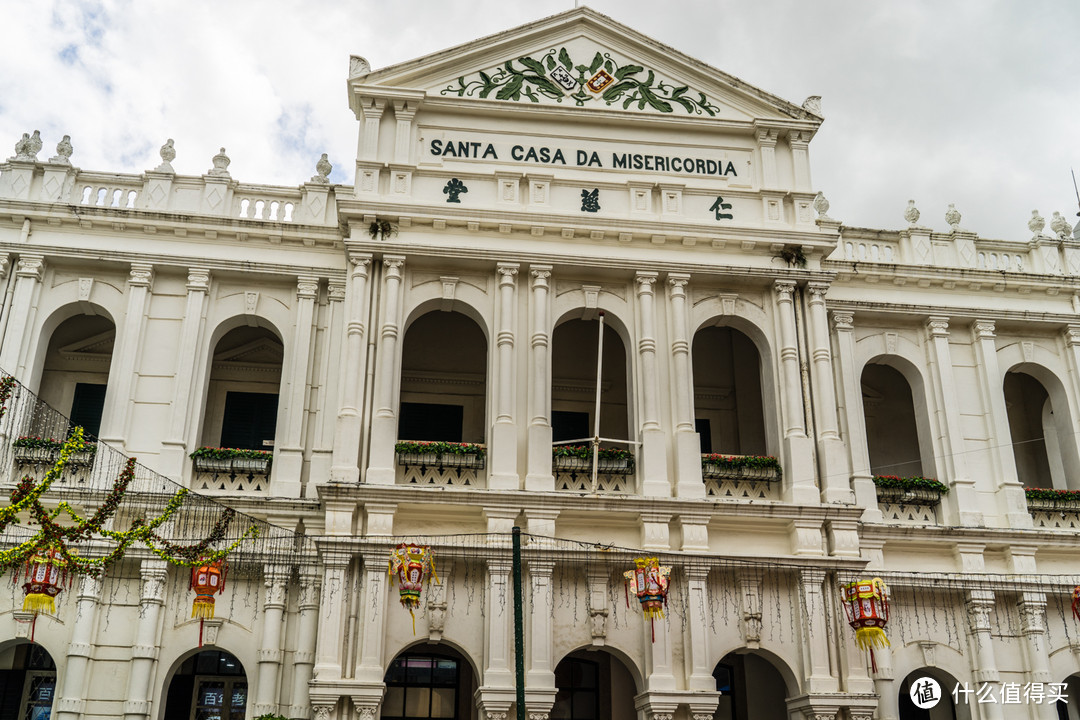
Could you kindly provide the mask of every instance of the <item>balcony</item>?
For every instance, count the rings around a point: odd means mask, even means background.
[[[1028,510],[1033,519],[1034,527],[1041,528],[1071,530],[1080,530],[1080,491],[1074,491],[1039,488],[1025,488]]]
[[[878,475],[873,478],[876,487],[878,504],[886,522],[915,525],[934,525],[939,524],[937,509],[940,505],[942,496],[948,493],[948,488],[945,484],[933,479],[918,477],[905,478]]]
[[[727,455],[721,454],[701,454],[702,475],[706,488],[706,495],[711,498],[743,500],[779,500],[779,482],[782,477],[782,469],[777,458],[769,456]]]
[[[480,487],[486,479],[481,472],[486,467],[486,448],[483,444],[433,441],[400,441],[394,446],[400,470],[396,480],[398,484],[417,485],[432,485],[468,487]]]
[[[22,437],[12,442],[14,462],[19,465],[52,466],[59,458],[62,442],[51,438],[27,437]],[[83,449],[72,453],[68,458],[67,467],[87,467],[92,464],[97,450],[96,445],[84,444]]]
[[[585,493],[613,493],[622,494],[634,492],[633,476],[636,469],[636,458],[632,451],[613,448],[599,448],[596,456],[597,474],[595,488],[592,481],[593,459],[593,447],[581,445],[557,445],[552,447],[552,471],[555,478],[555,490]]]
[[[192,484],[193,489],[201,491],[227,493],[264,493],[268,488],[268,482],[273,456],[272,452],[233,448],[221,448],[201,447],[191,454],[195,475]]]

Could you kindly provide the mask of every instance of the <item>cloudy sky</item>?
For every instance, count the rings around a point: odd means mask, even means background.
[[[862,0],[586,0],[591,7],[759,87],[799,104],[809,95],[822,95],[826,121],[810,148],[814,183],[831,201],[830,215],[850,225],[899,229],[906,200],[914,197],[927,225],[945,230],[944,211],[951,202],[963,213],[963,227],[991,237],[1026,241],[1031,210],[1062,211],[1075,224],[1077,204],[1068,170],[1080,167],[1080,3],[1075,0],[908,0],[887,3]],[[376,69],[567,10],[574,0],[535,0],[531,3],[466,0],[237,1],[199,0],[172,3],[129,0],[2,0],[0,26],[7,29],[0,45],[0,153],[8,157],[21,133],[41,129],[46,159],[63,133],[72,136],[74,164],[84,169],[139,173],[158,164],[157,150],[166,138],[175,138],[178,173],[202,174],[220,145],[228,149],[233,177],[243,181],[295,185],[312,176],[319,153],[329,152],[335,182],[351,183],[358,125],[347,107],[345,83],[349,54],[364,55]]]

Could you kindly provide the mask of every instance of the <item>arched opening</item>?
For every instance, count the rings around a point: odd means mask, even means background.
[[[391,663],[384,678],[386,689],[380,716],[383,720],[419,720],[431,718],[451,718],[455,720],[472,720],[477,717],[473,697],[477,689],[476,678],[472,666],[462,654],[444,643],[414,646],[400,653]]]
[[[899,717],[903,720],[971,720],[969,705],[975,702],[974,696],[968,696],[969,704],[962,702],[958,705],[954,703],[952,693],[958,682],[952,675],[938,668],[922,667],[908,674],[900,684],[898,692]],[[937,682],[937,687],[926,681],[927,677]],[[920,708],[916,702],[927,707]]]
[[[248,696],[248,684],[244,669],[240,661],[228,652],[217,650],[205,650],[190,656],[179,665],[169,682],[163,720],[245,720]]]
[[[1058,684],[1057,689],[1063,691],[1059,693],[1050,693],[1051,697],[1058,694],[1065,696],[1065,701],[1057,700],[1055,704],[1059,720],[1080,720],[1080,674],[1075,674],[1066,678],[1063,682]],[[1062,684],[1066,687],[1061,688]]]
[[[634,700],[637,690],[633,675],[620,659],[605,651],[578,650],[564,657],[555,668],[556,697],[550,715],[551,720],[599,720],[603,718],[635,718]]]
[[[87,435],[97,436],[100,430],[116,332],[114,322],[102,315],[80,315],[67,318],[57,326],[49,339],[42,367],[39,395],[43,401],[69,417],[73,426],[82,426]]]
[[[694,336],[692,350],[695,422],[700,439],[702,453],[720,453],[730,455],[768,455],[762,387],[762,371],[760,355],[754,342],[745,334],[735,328],[711,326],[700,329]]]
[[[264,491],[275,445],[284,348],[279,336],[268,327],[244,325],[230,330],[220,337],[213,350],[207,389],[205,409],[199,445],[204,448],[221,448],[226,450],[201,451],[194,456],[194,469],[198,475],[193,485],[199,490]]]
[[[906,477],[916,477],[932,473],[931,469],[924,467],[918,420],[911,386],[904,374],[890,365],[882,364],[866,364],[861,375],[861,388],[869,457],[872,474]]]
[[[28,642],[19,642],[0,650],[0,720],[47,720],[51,716],[53,700],[56,693],[56,666],[49,653],[40,645]]]
[[[788,720],[786,701],[792,694],[780,670],[763,654],[752,651],[737,651],[726,654],[715,667],[713,673],[720,696],[714,720]]]
[[[1003,386],[1011,439],[1018,480],[1025,486],[1042,488],[1065,487],[1064,469],[1062,465],[1051,398],[1043,384],[1033,376],[1023,372],[1011,371],[1006,373]],[[1051,445],[1056,451],[1052,457],[1048,450]]]
[[[487,342],[483,331],[474,320],[462,313],[433,311],[420,316],[407,328],[402,345],[401,384],[398,437],[402,440],[485,443]]]

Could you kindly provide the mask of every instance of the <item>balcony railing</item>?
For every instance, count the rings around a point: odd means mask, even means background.
[[[939,523],[937,508],[940,506],[942,496],[948,492],[948,488],[945,484],[933,479],[919,477],[909,478],[901,478],[894,476],[874,476],[878,504],[886,522],[919,525],[931,525]]]
[[[599,448],[596,456],[597,474],[595,486],[592,479],[593,465],[593,448],[587,445],[554,445],[552,449],[552,471],[555,478],[555,490],[584,493],[619,494],[633,493],[635,486],[633,479],[636,468],[636,457],[632,451],[618,448]]]
[[[1080,529],[1080,491],[1057,490],[1038,488],[1025,488],[1025,492],[1028,510],[1032,517],[1034,526],[1040,528],[1071,530]]]
[[[779,500],[779,482],[782,477],[782,469],[776,458],[769,456],[755,456],[712,454],[701,454],[702,476],[708,497],[741,500]]]
[[[273,454],[269,452],[227,448],[200,448],[191,455],[196,476],[193,480],[192,487],[200,491],[228,493],[262,493],[268,490],[268,479],[272,464]]]
[[[22,465],[53,465],[59,457],[61,446],[60,441],[51,441],[34,438],[22,438],[13,442],[13,456],[15,463]],[[87,467],[92,464],[97,450],[96,445],[86,445],[84,450],[72,453],[69,457],[67,465],[71,467]],[[28,444],[27,440],[35,441]]]
[[[486,446],[476,443],[428,442],[423,441],[399,441],[395,447],[398,465],[401,469],[397,478],[398,484],[477,487],[481,485],[483,479],[481,471],[486,468]]]

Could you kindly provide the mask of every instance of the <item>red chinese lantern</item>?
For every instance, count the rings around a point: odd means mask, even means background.
[[[399,595],[401,604],[408,609],[413,620],[413,631],[415,636],[415,619],[414,610],[419,607],[421,595],[424,586],[433,577],[437,584],[439,580],[435,571],[433,554],[429,547],[414,544],[402,543],[391,551],[389,559],[389,575],[398,577]]]
[[[641,604],[645,617],[650,620],[653,640],[655,640],[655,629],[653,624],[656,617],[664,618],[663,610],[667,603],[671,568],[666,566],[660,566],[658,558],[639,558],[635,559],[636,569],[624,572],[625,583],[635,594]],[[629,607],[628,592],[627,594],[627,604]]]
[[[218,560],[200,564],[192,568],[190,583],[190,589],[194,590],[196,594],[192,608],[192,618],[211,619],[215,617],[215,594],[223,593],[227,571],[227,567],[223,561]]]
[[[883,648],[890,645],[884,630],[889,618],[888,588],[880,578],[858,580],[841,587],[843,603],[849,624],[856,632],[856,642],[861,649],[869,650],[873,672],[877,671],[873,651],[874,647]]]
[[[1080,622],[1080,584],[1072,591],[1072,609],[1074,617]]]
[[[55,614],[55,598],[62,590],[70,585],[70,579],[67,568],[67,564],[55,548],[51,548],[43,553],[36,553],[27,560],[25,568],[25,581],[23,588],[26,594],[22,611]]]

